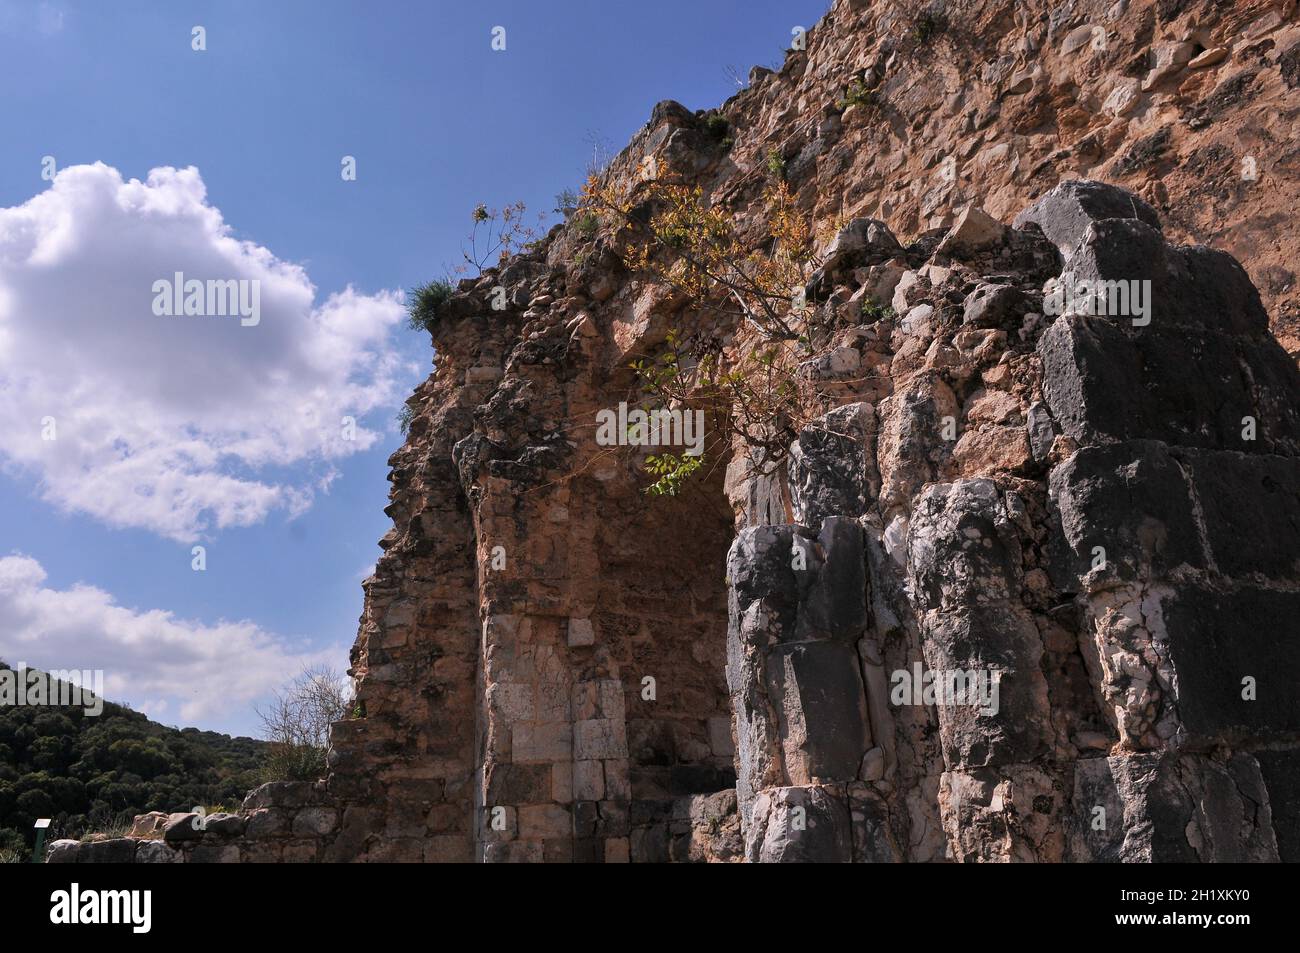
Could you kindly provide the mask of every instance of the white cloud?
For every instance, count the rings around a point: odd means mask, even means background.
[[[209,204],[198,169],[156,168],[143,183],[100,163],[63,168],[48,189],[20,206],[0,209],[0,453],[9,465],[38,476],[43,497],[65,511],[86,513],[113,527],[141,527],[184,542],[212,530],[258,523],[273,511],[302,512],[331,477],[333,461],[370,447],[381,435],[358,424],[354,439],[346,439],[340,421],[397,404],[411,383],[389,337],[402,315],[401,293],[361,294],[350,287],[319,302],[305,269],[276,258],[268,249],[234,237],[219,210]],[[153,283],[178,273],[200,280],[260,279],[260,324],[243,327],[238,316],[156,316]],[[57,440],[42,439],[42,420],[54,417]]]
[[[177,618],[170,612],[159,609],[142,611],[119,606],[109,592],[81,584],[64,590],[44,588],[46,573],[38,561],[22,554],[0,558],[0,657],[13,667],[22,662],[36,669],[103,670],[105,695],[110,701],[125,702],[153,717],[177,718],[183,726],[197,722],[229,726],[250,725],[254,703],[287,683],[309,665],[338,665],[343,648],[301,651],[251,622],[221,622],[211,625]]]

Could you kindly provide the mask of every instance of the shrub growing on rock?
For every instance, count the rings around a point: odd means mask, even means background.
[[[422,329],[431,331],[437,319],[439,310],[451,296],[454,289],[450,282],[443,280],[429,281],[409,291],[407,299],[408,324],[413,329]]]

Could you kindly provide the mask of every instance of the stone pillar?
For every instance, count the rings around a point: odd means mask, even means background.
[[[1279,637],[1295,632],[1300,599],[1300,371],[1268,332],[1268,317],[1245,270],[1226,252],[1167,244],[1154,211],[1133,195],[1096,182],[1066,182],[1054,188],[1016,220],[1037,223],[1057,246],[1073,279],[1141,288],[1144,313],[1064,313],[1038,341],[1043,394],[1065,450],[1049,478],[1060,549],[1052,567],[1056,587],[1074,596],[1082,619],[1081,648],[1116,741],[1108,756],[1079,762],[1074,785],[1077,859],[1140,861],[1300,861],[1300,840],[1294,820],[1275,820],[1274,802],[1290,805],[1299,757],[1300,704],[1294,690],[1300,671],[1296,653],[1277,651]]]
[[[864,532],[857,521],[878,485],[870,440],[874,418],[870,404],[853,404],[831,412],[804,431],[791,453],[790,482],[797,523],[748,527],[740,532],[729,554],[730,619],[727,672],[737,733],[738,797],[747,860],[764,862],[878,860],[882,806],[860,780],[877,771],[870,715],[858,649],[869,627]]]

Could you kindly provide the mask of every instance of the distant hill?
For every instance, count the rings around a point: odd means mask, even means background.
[[[216,805],[237,806],[247,792],[259,783],[265,742],[190,728],[178,729],[163,726],[124,706],[104,701],[101,715],[87,715],[82,707],[6,704],[0,695],[0,854],[27,851],[33,843],[33,823],[40,817],[53,818],[50,837],[75,837],[128,825],[134,815],[156,810],[169,812]],[[63,683],[41,676],[48,693]],[[0,672],[11,669],[0,661]]]

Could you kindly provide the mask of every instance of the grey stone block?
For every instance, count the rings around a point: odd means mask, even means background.
[[[746,837],[746,855],[750,862],[775,863],[848,863],[853,859],[853,834],[847,799],[840,790],[822,786],[798,786],[767,789],[759,794],[754,805],[753,825]]]
[[[778,647],[767,659],[767,693],[777,713],[786,776],[791,783],[855,779],[864,754],[872,746],[866,704],[856,648],[840,642],[811,642]]]
[[[1244,738],[1264,732],[1294,732],[1300,729],[1300,696],[1294,689],[1300,682],[1300,656],[1294,650],[1300,631],[1300,592],[1243,586],[1228,592],[1215,592],[1184,587],[1164,603],[1163,616],[1172,662],[1177,675],[1177,706],[1182,725],[1192,738],[1217,739],[1230,732]],[[1255,700],[1242,699],[1244,677],[1255,679]]]
[[[1289,404],[1300,391],[1300,379],[1281,365],[1269,347],[1238,336],[1204,329],[1156,327],[1130,331],[1106,319],[1075,315],[1058,318],[1039,339],[1038,351],[1043,367],[1043,395],[1062,431],[1083,445],[1114,440],[1155,439],[1178,445],[1256,453],[1283,452],[1292,455],[1300,442],[1300,418]],[[1255,417],[1257,436],[1254,440],[1243,439],[1243,417]]]
[[[164,839],[170,843],[178,843],[183,841],[198,840],[203,836],[204,832],[199,815],[191,812],[172,813],[163,827]]]
[[[796,522],[817,529],[828,516],[859,517],[878,496],[880,483],[875,461],[875,414],[870,404],[862,402],[843,406],[822,416],[802,429],[798,440],[792,445],[789,465],[791,498]]]
[[[1092,571],[1097,546],[1104,550],[1105,576],[1127,580],[1166,575],[1177,567],[1205,568],[1190,489],[1182,469],[1163,442],[1138,440],[1082,449],[1052,471],[1050,478],[1050,499],[1063,539],[1052,568],[1057,585],[1065,592],[1080,592],[1080,581]]]
[[[1161,226],[1155,210],[1137,195],[1122,188],[1091,180],[1069,180],[1060,183],[1015,217],[1013,224],[1018,229],[1032,222],[1039,226],[1046,237],[1056,245],[1063,255],[1068,255],[1080,242],[1091,223],[1108,219],[1137,219],[1157,229]]]
[[[135,855],[135,863],[181,863],[186,861],[185,853],[180,849],[158,840],[145,840],[139,842]]]
[[[1124,807],[1124,838],[1119,858],[1128,863],[1199,862],[1266,862],[1278,860],[1277,847],[1258,763],[1250,755],[1236,754],[1225,763],[1200,755],[1144,754],[1109,758],[1117,794]]]
[[[1300,748],[1281,751],[1259,751],[1255,753],[1267,791],[1274,831],[1277,841],[1280,859],[1284,862],[1300,862]]]
[[[51,844],[45,859],[45,863],[76,863],[81,844],[78,840],[68,839],[58,839]]]
[[[1294,579],[1300,575],[1300,459],[1259,454],[1181,451],[1176,454],[1190,474],[1203,519],[1210,550],[1219,571],[1231,577],[1258,572],[1275,579]]]
[[[134,863],[137,841],[129,838],[117,838],[108,840],[83,842],[76,856],[76,863],[83,864],[89,863],[104,864]]]
[[[949,607],[959,608],[1006,599],[1017,593],[1021,561],[1021,548],[994,483],[984,478],[928,486],[917,500],[908,531],[908,568],[915,598],[927,610]]]

